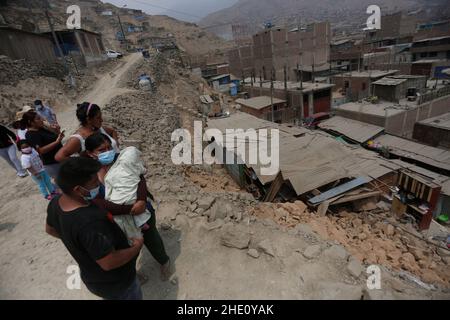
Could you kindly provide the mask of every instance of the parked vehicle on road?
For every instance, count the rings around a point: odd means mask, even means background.
[[[123,54],[119,52],[112,50],[107,50],[106,53],[107,57],[110,58],[122,58],[123,56]]]

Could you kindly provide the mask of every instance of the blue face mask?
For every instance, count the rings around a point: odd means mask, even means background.
[[[100,187],[100,186],[97,187],[93,189],[89,190],[88,190],[82,187],[81,188],[89,192],[89,196],[83,196],[84,200],[89,201],[90,201],[96,198],[99,193]]]
[[[116,154],[114,150],[110,150],[99,154],[98,157],[98,161],[103,165],[107,165],[111,164],[114,160]]]

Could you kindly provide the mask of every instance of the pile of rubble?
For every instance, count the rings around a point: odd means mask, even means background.
[[[135,89],[139,89],[138,78],[143,74],[148,75],[158,86],[162,84],[170,84],[174,82],[175,76],[174,70],[172,71],[168,61],[166,59],[163,54],[152,53],[151,58],[147,59],[141,59],[135,64],[130,68],[130,70],[124,79],[121,79],[120,86]]]
[[[345,247],[355,258],[367,265],[379,264],[398,272],[406,271],[420,278],[425,282],[448,287],[450,283],[450,251],[436,244],[427,243],[426,239],[410,224],[401,227],[389,211],[379,210],[357,213],[343,210],[335,215],[327,216],[319,216],[314,212],[309,211],[303,202],[297,201],[293,203],[276,204],[268,203],[260,204],[252,210],[252,214],[263,219],[271,219],[281,225],[295,230],[299,224],[307,224],[323,239],[335,240]]]
[[[0,56],[0,85],[16,85],[19,81],[31,78],[48,77],[64,80],[65,74],[64,67],[59,63],[29,62],[23,59],[19,60],[13,60],[6,56]]]

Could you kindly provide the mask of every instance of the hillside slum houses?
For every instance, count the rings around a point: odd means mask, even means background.
[[[61,56],[58,47],[61,48],[63,55],[72,59],[78,66],[87,66],[106,60],[105,49],[101,34],[83,29],[70,30],[66,29],[56,29],[55,33],[58,44],[56,42],[51,32],[34,33],[6,26],[0,26],[0,37],[2,45],[0,48],[0,54],[6,55],[14,59],[25,59],[30,61],[49,62],[55,62]]]
[[[395,197],[399,197],[402,189],[400,177],[406,174],[412,182],[415,178],[414,186],[421,189],[415,207],[418,222],[421,229],[427,229],[432,218],[450,209],[450,179],[448,175],[440,174],[433,170],[438,166],[446,169],[450,164],[450,152],[446,151],[439,156],[436,149],[421,151],[437,156],[436,160],[420,159],[415,164],[406,161],[422,152],[412,146],[405,147],[410,153],[396,147],[406,143],[401,141],[389,141],[393,136],[383,135],[383,128],[370,128],[373,135],[377,137],[374,142],[389,145],[396,158],[388,159],[358,144],[352,144],[323,131],[313,131],[298,127],[270,122],[245,113],[238,112],[227,118],[208,120],[208,128],[219,129],[223,134],[223,143],[218,147],[223,148],[223,154],[231,153],[233,158],[241,160],[231,164],[225,164],[225,168],[236,182],[242,187],[253,193],[260,200],[272,202],[285,202],[300,199],[317,210],[319,214],[325,214],[336,206],[349,205],[359,207],[382,200],[393,203]],[[251,162],[248,153],[252,147],[249,139],[245,141],[244,154],[235,144],[232,148],[225,141],[234,137],[227,133],[225,129],[255,129],[257,133],[262,129],[279,129],[279,171],[273,175],[263,175],[261,169],[263,165]],[[356,141],[369,141],[371,135],[364,132],[364,125],[350,119],[354,123],[353,134],[349,128],[348,134]],[[432,170],[425,169],[419,164],[429,163]],[[270,143],[267,143],[267,150],[270,151]],[[336,122],[336,118],[328,120]]]

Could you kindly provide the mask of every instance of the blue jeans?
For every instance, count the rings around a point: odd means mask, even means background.
[[[39,189],[41,193],[45,198],[56,191],[54,186],[51,181],[50,177],[46,171],[41,172],[35,176],[33,174],[32,178],[38,185]]]
[[[127,290],[123,293],[109,300],[143,300],[143,296],[140,283],[139,282],[137,278],[136,276],[133,282]]]

